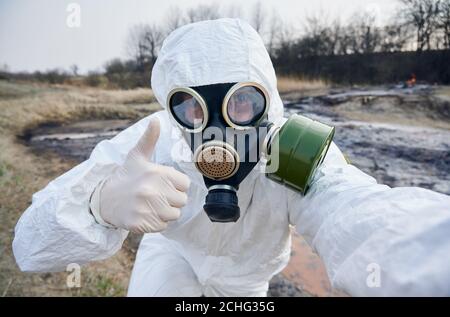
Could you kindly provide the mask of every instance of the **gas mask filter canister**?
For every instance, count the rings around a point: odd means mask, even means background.
[[[260,84],[250,82],[246,83],[229,83],[204,86],[175,88],[169,94],[167,100],[169,114],[182,130],[183,134],[193,153],[193,158],[197,168],[202,175],[208,191],[205,201],[204,209],[212,222],[234,222],[239,219],[240,211],[236,194],[240,184],[262,158],[267,161],[265,173],[271,179],[306,194],[313,175],[324,159],[334,134],[334,128],[298,115],[291,116],[282,127],[278,127],[268,120],[269,96],[265,88]]]

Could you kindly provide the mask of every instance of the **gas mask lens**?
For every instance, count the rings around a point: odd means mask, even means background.
[[[176,121],[187,130],[194,131],[201,130],[207,122],[207,110],[205,102],[200,95],[191,89],[182,89],[173,91],[169,97],[169,110]]]
[[[224,100],[223,111],[223,116],[229,125],[236,128],[242,128],[256,125],[264,115],[268,106],[268,99],[267,95],[263,89],[258,87],[254,83],[250,84],[237,84],[231,88]]]

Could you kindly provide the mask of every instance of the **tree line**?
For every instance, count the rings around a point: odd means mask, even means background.
[[[328,19],[324,12],[306,18],[299,30],[282,19],[276,9],[265,7],[262,1],[255,2],[247,15],[237,7],[220,8],[217,4],[202,5],[184,10],[174,7],[167,12],[165,20],[161,23],[136,25],[130,30],[126,45],[130,57],[129,61],[113,60],[105,65],[105,74],[109,79],[127,85],[133,73],[137,85],[148,86],[152,67],[155,62],[164,39],[170,32],[184,24],[223,17],[239,17],[247,20],[262,37],[278,72],[296,76],[340,78],[316,67],[312,73],[308,67],[312,59],[344,61],[349,61],[349,67],[353,67],[351,58],[339,58],[339,56],[356,55],[371,55],[379,53],[379,59],[386,58],[386,53],[435,51],[450,49],[450,0],[398,0],[398,10],[392,14],[387,24],[381,26],[372,12],[358,12],[345,21],[341,19]],[[364,59],[359,56],[354,60],[364,63]],[[305,66],[293,68],[293,64]],[[408,63],[409,67],[415,63]],[[330,59],[325,57],[335,57]]]
[[[376,15],[368,11],[356,13],[344,21],[340,18],[330,19],[323,12],[306,18],[299,29],[281,18],[280,14],[273,8],[266,7],[261,1],[255,2],[247,14],[238,6],[220,6],[216,4],[204,4],[183,10],[178,7],[169,8],[162,22],[135,25],[129,31],[126,41],[128,59],[114,59],[105,64],[103,73],[91,72],[86,78],[87,83],[92,86],[101,85],[104,80],[120,88],[149,87],[151,70],[156,60],[164,39],[172,31],[185,24],[224,17],[237,17],[247,20],[262,37],[278,73],[304,77],[310,77],[352,82],[351,78],[341,78],[333,73],[336,69],[368,66],[357,64],[371,61],[371,67],[378,67],[374,59],[387,67],[398,67],[401,74],[406,71],[401,67],[410,67],[406,72],[415,72],[413,65],[423,63],[422,56],[426,56],[431,68],[429,72],[436,72],[449,65],[438,64],[446,61],[442,57],[436,58],[431,51],[450,50],[450,0],[397,0],[398,8],[389,18],[388,24],[380,25]],[[67,72],[53,71],[39,74],[40,78],[56,81],[63,79]],[[409,63],[402,66],[401,52],[408,52]],[[401,65],[393,64],[391,56],[396,56]],[[361,74],[356,82],[371,75],[373,73]],[[411,56],[410,52],[429,52],[427,54]],[[77,68],[73,65],[71,74],[76,76]],[[344,62],[346,65],[334,65],[333,61],[339,64]],[[386,76],[382,76],[382,80],[390,80]],[[327,67],[320,66],[327,63]],[[392,74],[395,70],[390,69]]]

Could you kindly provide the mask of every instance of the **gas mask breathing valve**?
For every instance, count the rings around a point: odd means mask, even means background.
[[[205,200],[205,203],[203,207],[209,218],[214,222],[235,222],[239,219],[240,215],[240,209],[238,205],[238,199],[236,194],[236,190],[234,187],[226,185],[214,185],[216,186],[211,186]]]
[[[218,181],[228,179],[234,175],[239,169],[239,156],[235,149],[227,143],[215,141],[210,141],[200,146],[194,154],[194,158],[198,170],[205,176]],[[205,200],[204,210],[213,222],[234,222],[238,220],[240,215],[240,211],[236,194],[237,189],[233,186],[228,184],[217,184],[208,187],[209,192]]]

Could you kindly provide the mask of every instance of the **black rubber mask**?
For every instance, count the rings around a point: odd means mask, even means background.
[[[182,128],[184,137],[190,146],[194,156],[194,161],[198,170],[202,173],[205,184],[209,191],[205,199],[204,210],[213,222],[236,222],[240,216],[240,210],[236,193],[240,184],[256,165],[260,159],[261,150],[270,124],[267,120],[267,112],[269,103],[268,96],[264,88],[254,83],[227,83],[185,88],[178,88],[171,91],[168,98],[168,108],[171,115]]]

